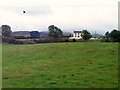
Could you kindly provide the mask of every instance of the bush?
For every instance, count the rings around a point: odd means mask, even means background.
[[[67,40],[66,38],[66,42],[69,42],[68,38]]]
[[[21,42],[23,42],[23,44],[34,44],[36,43],[32,40],[26,40]]]
[[[5,42],[15,44],[23,44],[23,42],[15,39],[14,37],[3,37],[2,40],[2,42]]]
[[[76,43],[76,39],[72,39],[74,43],[75,41]]]
[[[53,40],[51,39],[46,39],[48,38],[44,39],[46,38],[42,38],[38,39],[34,39],[33,41],[36,43],[46,43],[53,42]]]

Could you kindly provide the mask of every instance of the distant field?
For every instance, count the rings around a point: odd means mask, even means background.
[[[118,44],[116,43],[112,43],[92,42],[77,42],[73,43],[54,43],[38,44],[18,45],[7,44],[3,44],[3,62],[3,88],[114,88],[118,87]]]

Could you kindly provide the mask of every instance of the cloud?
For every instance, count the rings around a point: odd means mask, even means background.
[[[106,31],[111,30],[115,28],[117,28],[118,17],[118,13],[117,6],[118,0],[8,0],[1,0],[0,3],[1,3],[0,10],[0,24],[7,24],[11,25],[12,29],[15,30],[32,30],[36,29],[41,30],[47,30],[47,27],[52,24],[53,24],[64,30],[69,31],[79,30],[86,29],[90,30],[92,32],[96,31],[102,33]],[[23,15],[23,11],[26,11],[25,15],[24,13]]]

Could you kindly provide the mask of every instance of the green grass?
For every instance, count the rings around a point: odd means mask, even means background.
[[[114,88],[118,87],[118,44],[116,43],[112,43],[92,42],[76,42],[74,43],[55,43],[37,44],[21,45],[3,44],[3,62],[3,88]]]

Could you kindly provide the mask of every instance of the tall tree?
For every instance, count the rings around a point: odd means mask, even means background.
[[[115,29],[110,32],[110,36],[109,36],[111,39],[111,41],[118,42],[120,41],[120,31]]]
[[[89,31],[85,30],[83,30],[82,33],[82,38],[85,40],[89,40],[92,36]]]
[[[48,34],[49,36],[55,38],[62,37],[63,32],[62,31],[61,29],[53,25],[50,25],[48,28],[49,33]]]
[[[110,42],[111,41],[110,38],[110,33],[108,31],[105,33],[105,37],[103,38],[105,41],[106,42]]]
[[[1,28],[2,35],[6,37],[9,37],[12,31],[11,32],[11,27],[8,25],[2,25]]]
[[[106,32],[105,35],[106,38],[109,38],[110,33],[108,32]]]

